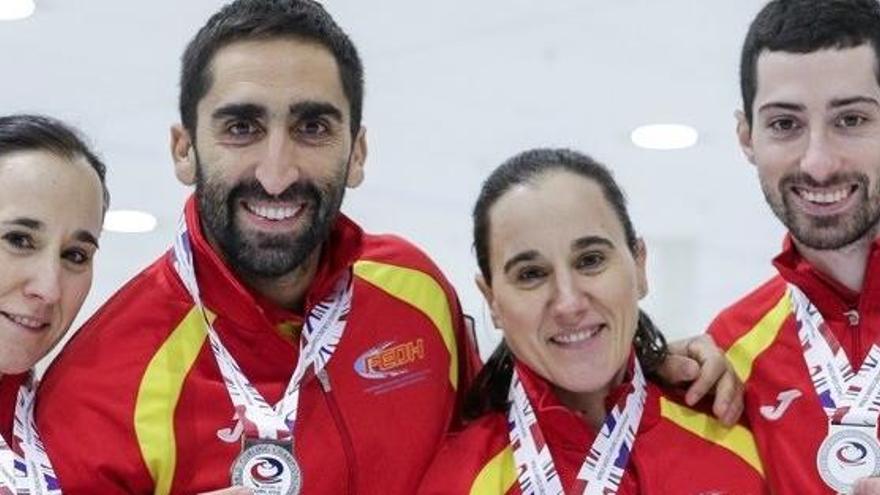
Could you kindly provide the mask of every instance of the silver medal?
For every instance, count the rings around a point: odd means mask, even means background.
[[[839,493],[849,493],[856,481],[861,478],[880,475],[880,444],[877,439],[875,428],[845,425],[832,425],[829,429],[829,434],[822,443],[817,454],[817,466],[820,476],[827,485]]]
[[[233,485],[243,486],[251,489],[255,495],[299,495],[302,485],[302,473],[300,467],[288,448],[277,443],[259,442],[247,447],[238,457],[232,466],[231,477]]]

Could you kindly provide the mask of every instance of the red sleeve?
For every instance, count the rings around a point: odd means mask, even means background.
[[[781,277],[776,276],[760,286],[736,302],[719,313],[712,322],[707,331],[718,347],[725,351],[729,348],[758,322],[769,311],[775,306],[786,291],[786,283]]]
[[[146,473],[136,443],[133,426],[119,419],[131,415],[124,401],[115,402],[113,397],[99,398],[95,386],[96,380],[65,366],[64,377],[52,372],[41,386],[36,413],[39,430],[65,495],[107,495],[151,492],[152,481]]]
[[[453,320],[458,360],[458,382],[456,392],[455,417],[452,426],[455,430],[460,425],[460,411],[463,404],[463,398],[481,366],[481,362],[471,332],[467,329],[459,300],[455,291],[440,269],[436,265],[422,250],[408,241],[393,235],[367,235],[365,239],[363,259],[374,259],[381,262],[395,264],[419,270],[430,275],[442,287],[447,299]]]
[[[39,387],[35,414],[38,427],[65,495],[110,495],[154,492],[153,480],[142,456],[134,423],[134,412],[142,374],[163,333],[181,310],[168,297],[168,292],[161,289],[143,272],[114,295],[74,336],[48,370]]]
[[[726,326],[722,317],[718,314],[710,324],[707,330],[708,335],[712,337],[716,345],[720,348],[722,352],[726,352],[730,347],[734,341],[732,338],[732,334]]]

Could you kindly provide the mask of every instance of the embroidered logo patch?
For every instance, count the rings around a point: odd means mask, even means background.
[[[428,374],[429,370],[414,371],[411,365],[425,359],[425,347],[424,340],[420,338],[405,342],[387,341],[371,348],[362,354],[355,360],[354,369],[362,378],[383,382],[367,389],[368,391],[379,394],[403,387],[420,381]]]
[[[790,389],[779,393],[777,396],[777,403],[773,405],[762,405],[759,410],[762,416],[769,421],[778,421],[788,409],[794,401],[802,396],[802,393],[797,389]]]
[[[425,355],[424,342],[422,338],[399,344],[392,341],[383,343],[368,350],[357,359],[354,366],[356,372],[361,376],[368,379],[379,380],[395,377],[407,373],[406,366],[418,360],[424,359]]]

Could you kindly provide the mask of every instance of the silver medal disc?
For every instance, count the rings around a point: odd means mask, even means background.
[[[874,428],[852,427],[840,426],[830,430],[829,434],[822,443],[817,454],[817,466],[820,476],[827,485],[839,493],[849,493],[856,480],[866,477],[880,475],[880,444],[874,434]]]
[[[255,495],[297,495],[301,492],[302,478],[301,469],[290,451],[282,446],[272,443],[257,443],[248,447],[238,456],[231,469],[231,477],[233,485],[243,486],[251,489]]]

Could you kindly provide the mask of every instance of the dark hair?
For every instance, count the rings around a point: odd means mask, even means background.
[[[752,108],[757,90],[757,61],[763,50],[805,54],[824,49],[834,48],[839,49],[856,47],[869,42],[879,60],[873,70],[880,68],[880,4],[875,0],[772,0],[761,10],[751,24],[743,45],[740,64],[740,82],[744,111],[748,124],[753,122]]]
[[[627,244],[632,253],[636,250],[637,237],[628,213],[625,197],[609,170],[588,156],[573,150],[563,149],[538,148],[523,152],[509,159],[493,171],[484,182],[473,210],[473,231],[474,247],[479,268],[487,283],[491,285],[491,274],[489,264],[489,211],[499,198],[516,185],[531,183],[545,173],[556,170],[564,170],[591,180],[599,185],[622,225]]]
[[[212,82],[210,64],[217,51],[233,42],[247,40],[264,40],[281,37],[300,38],[320,43],[332,53],[338,65],[343,91],[350,104],[350,127],[353,136],[360,129],[363,95],[363,68],[355,47],[348,37],[320,4],[312,0],[236,0],[226,5],[209,19],[187,46],[182,58],[179,105],[183,125],[194,138],[197,124],[197,104],[210,89]]]
[[[105,179],[106,173],[106,166],[87,145],[77,130],[58,120],[43,115],[15,114],[17,115],[0,116],[0,156],[20,151],[46,151],[68,159],[83,157],[91,166],[98,176],[102,187],[104,212],[109,206],[110,198]]]
[[[492,283],[489,259],[490,210],[500,197],[516,185],[532,183],[544,174],[553,171],[566,171],[593,181],[599,186],[622,226],[628,247],[634,254],[637,247],[637,237],[628,213],[625,196],[608,169],[588,156],[573,150],[540,148],[527,151],[512,157],[492,172],[483,184],[473,211],[474,235],[474,247],[480,270],[487,284]],[[513,370],[513,357],[506,343],[502,341],[476,377],[466,396],[464,404],[464,418],[470,421],[489,411],[506,411],[508,404],[507,397]],[[666,357],[667,349],[665,338],[645,313],[641,309],[633,343],[637,357],[647,373],[651,374]]]

